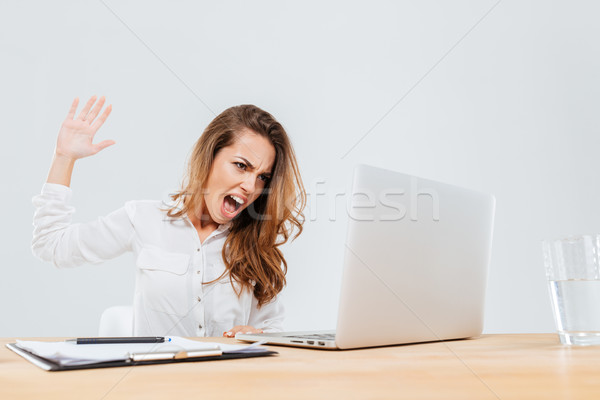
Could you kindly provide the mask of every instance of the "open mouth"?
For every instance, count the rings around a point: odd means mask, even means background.
[[[245,202],[245,200],[237,196],[233,195],[225,195],[223,203],[223,210],[226,216],[232,217],[236,215],[242,206]]]

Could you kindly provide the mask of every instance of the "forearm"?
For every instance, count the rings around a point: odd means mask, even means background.
[[[70,187],[71,179],[75,161],[76,160],[56,153],[55,152],[52,162],[48,175],[47,179],[47,183],[61,184],[65,186]]]
[[[35,255],[42,260],[51,262],[58,267],[72,267],[86,263],[98,263],[115,257],[131,249],[135,232],[132,221],[135,214],[135,202],[129,202],[125,206],[106,216],[98,218],[90,222],[73,224],[72,219],[75,209],[70,203],[71,189],[61,184],[47,184],[43,186],[41,193],[33,198],[33,204],[36,210],[34,214],[33,223],[34,228],[32,242],[32,250]]]
[[[285,316],[285,310],[279,294],[272,301],[258,308],[258,303],[256,297],[253,296],[252,307],[250,314],[249,320],[247,325],[260,329],[266,332],[279,332],[283,331],[283,323]]]

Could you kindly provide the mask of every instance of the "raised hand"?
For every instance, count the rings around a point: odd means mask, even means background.
[[[106,99],[102,96],[96,104],[96,96],[92,96],[76,118],[75,115],[79,101],[76,97],[72,104],[69,112],[60,129],[53,159],[48,175],[47,182],[50,183],[70,186],[71,179],[74,166],[76,160],[82,158],[95,154],[107,147],[116,143],[111,140],[105,140],[95,144],[93,142],[95,134],[105,121],[112,110],[111,104],[104,111],[98,118]]]
[[[93,142],[95,134],[105,121],[113,108],[110,104],[99,117],[98,116],[105,102],[104,96],[101,97],[96,104],[96,96],[92,96],[83,108],[77,117],[75,116],[79,100],[77,97],[73,102],[71,108],[59,131],[55,153],[56,156],[68,159],[74,161],[78,159],[93,155],[107,147],[116,143],[112,140],[105,140],[95,144]]]

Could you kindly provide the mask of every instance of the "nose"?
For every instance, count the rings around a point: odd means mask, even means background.
[[[244,178],[244,179],[240,184],[240,186],[246,193],[250,194],[254,192],[255,191],[256,183],[256,177],[253,175],[255,174],[247,173]]]

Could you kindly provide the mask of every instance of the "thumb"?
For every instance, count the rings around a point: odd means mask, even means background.
[[[104,140],[94,145],[94,148],[95,154],[104,149],[110,146],[115,144],[116,142],[112,140]]]

